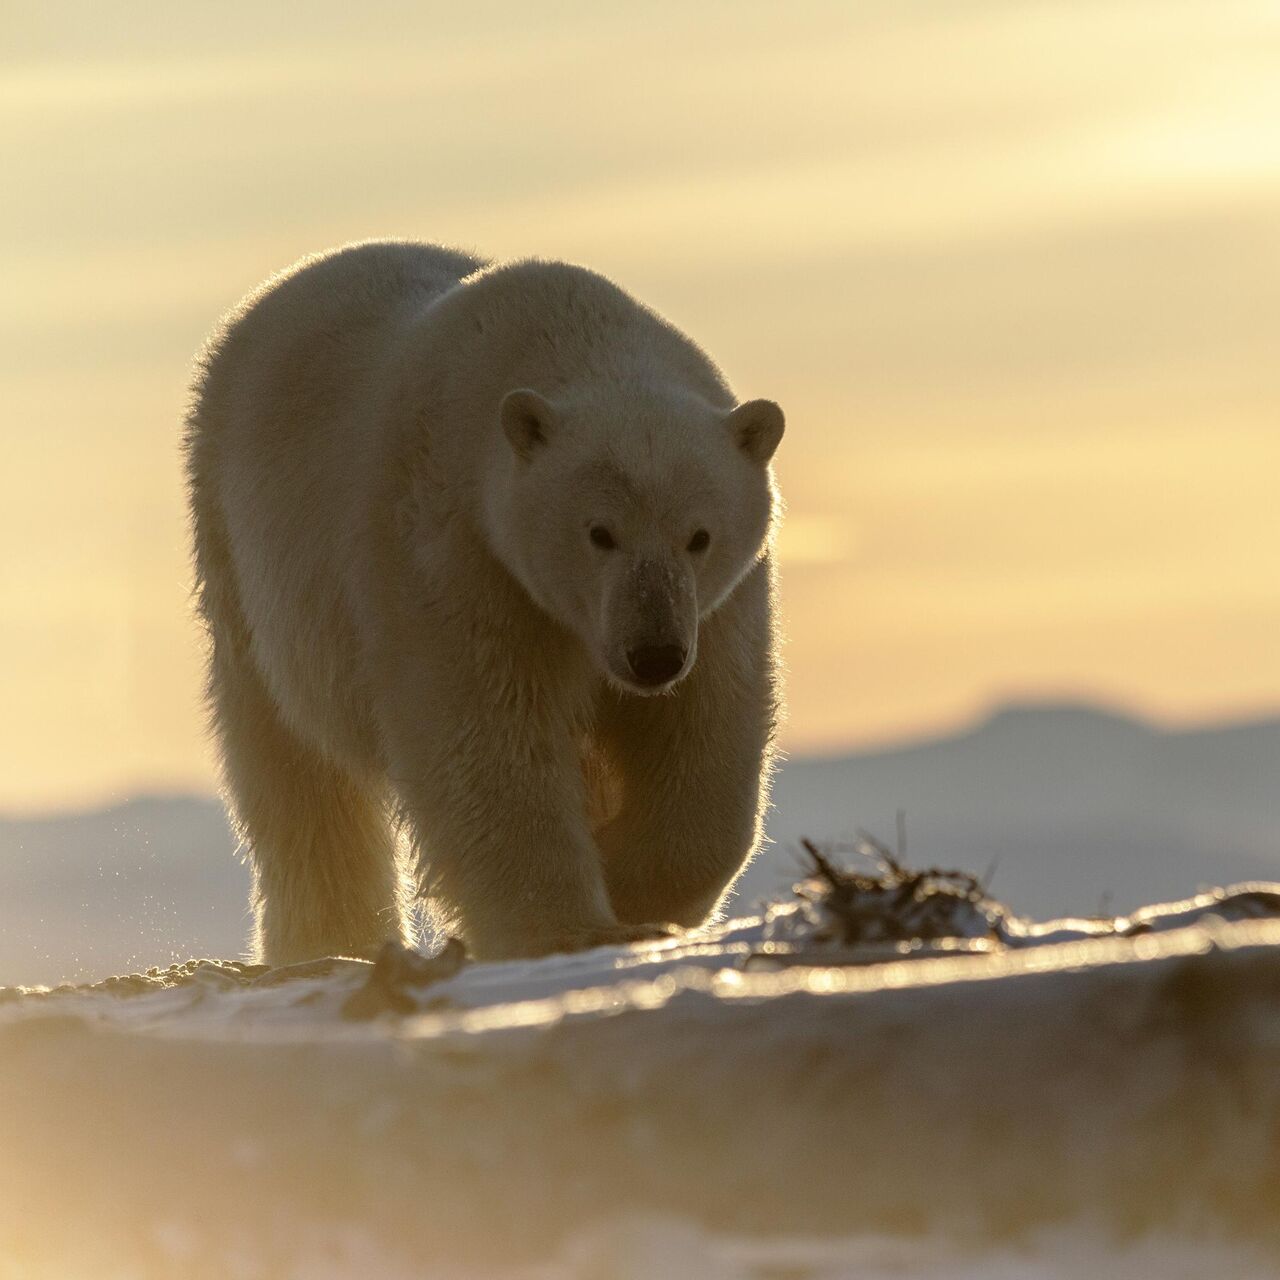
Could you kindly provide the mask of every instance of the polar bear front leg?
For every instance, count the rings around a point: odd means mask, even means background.
[[[417,852],[420,891],[437,905],[477,958],[494,959],[540,955],[662,936],[660,930],[620,924],[609,903],[599,854],[588,827],[574,716],[576,696],[566,688],[562,663],[507,660],[500,645],[469,654],[439,636],[414,694],[409,688],[389,715],[390,769]]]
[[[772,637],[772,595],[769,566],[761,563],[725,605],[702,624],[697,661],[691,673],[669,694],[650,698],[610,693],[597,723],[602,747],[621,778],[621,810],[595,834],[603,855],[610,900],[619,921],[661,920],[692,928],[714,916],[728,890],[759,844],[778,709],[777,679]]]

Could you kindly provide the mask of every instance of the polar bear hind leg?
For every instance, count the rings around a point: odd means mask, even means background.
[[[344,773],[297,739],[283,722],[248,653],[226,654],[216,647],[211,667],[210,690],[231,807],[253,867],[254,959],[277,967],[329,955],[371,956],[389,939],[404,939],[404,912],[393,835],[381,796]]]
[[[405,893],[397,861],[394,835],[380,789],[356,779],[300,739],[286,724],[257,667],[242,614],[219,514],[196,484],[195,502],[202,515],[197,524],[196,559],[199,605],[210,639],[207,692],[229,806],[252,865],[254,924],[252,954],[255,960],[277,966],[333,955],[370,956],[388,939],[404,940]]]

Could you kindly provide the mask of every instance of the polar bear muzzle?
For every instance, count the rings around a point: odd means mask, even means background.
[[[628,663],[637,683],[645,687],[655,687],[669,683],[683,670],[687,653],[685,648],[677,643],[676,644],[645,645],[629,650],[627,654]]]
[[[696,653],[698,624],[696,601],[688,571],[669,559],[648,558],[637,560],[623,580],[611,612],[615,674],[637,691],[655,691],[680,679],[691,667]]]

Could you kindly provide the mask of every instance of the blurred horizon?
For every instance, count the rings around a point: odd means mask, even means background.
[[[836,757],[790,757],[774,779],[763,844],[735,886],[730,915],[749,913],[757,902],[778,900],[804,871],[803,841],[810,840],[839,860],[854,859],[863,832],[909,853],[911,866],[954,866],[981,875],[1007,907],[1036,918],[1131,909],[1157,901],[1174,901],[1209,887],[1280,880],[1280,836],[1275,823],[1275,767],[1280,758],[1280,718],[1167,732],[1095,706],[1038,703],[1006,706],[950,735],[899,743],[878,752]],[[203,955],[238,955],[246,939],[250,868],[218,798],[206,794],[135,794],[110,806],[19,815],[0,813],[0,975],[10,985],[80,981]]]
[[[432,6],[311,4],[305,15],[247,3],[96,6],[83,2],[13,10],[0,51],[0,148],[7,179],[0,215],[0,400],[6,423],[0,472],[0,813],[45,811],[143,791],[212,791],[214,770],[200,710],[200,646],[189,608],[185,516],[177,443],[192,358],[217,317],[263,278],[307,253],[383,234],[459,244],[491,257],[559,256],[600,269],[706,346],[741,395],[777,398],[789,415],[777,471],[790,510],[780,544],[791,714],[783,745],[795,754],[831,753],[942,733],[1008,701],[1095,701],[1170,726],[1280,713],[1280,358],[1280,11],[1269,0],[891,4],[796,3],[785,17],[764,3],[519,6],[503,0],[437,13]]]
[[[1001,723],[1024,720],[1042,727],[1048,741],[1058,734],[1068,737],[1083,723],[1099,727],[1133,728],[1157,738],[1180,739],[1280,728],[1280,706],[1259,707],[1246,714],[1213,716],[1183,720],[1159,720],[1131,706],[1084,698],[1047,696],[998,699],[953,720],[868,741],[801,748],[782,748],[776,762],[775,779],[792,760],[808,765],[836,764],[854,760],[872,760],[957,743],[986,731]],[[34,821],[107,811],[139,801],[221,800],[221,781],[212,774],[189,783],[122,786],[76,796],[68,802],[49,805],[0,804],[0,823]]]

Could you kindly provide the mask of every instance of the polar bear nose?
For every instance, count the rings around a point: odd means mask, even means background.
[[[628,651],[627,656],[630,667],[638,683],[644,686],[656,686],[666,683],[679,674],[685,662],[686,650],[678,645],[677,644],[642,646]]]

